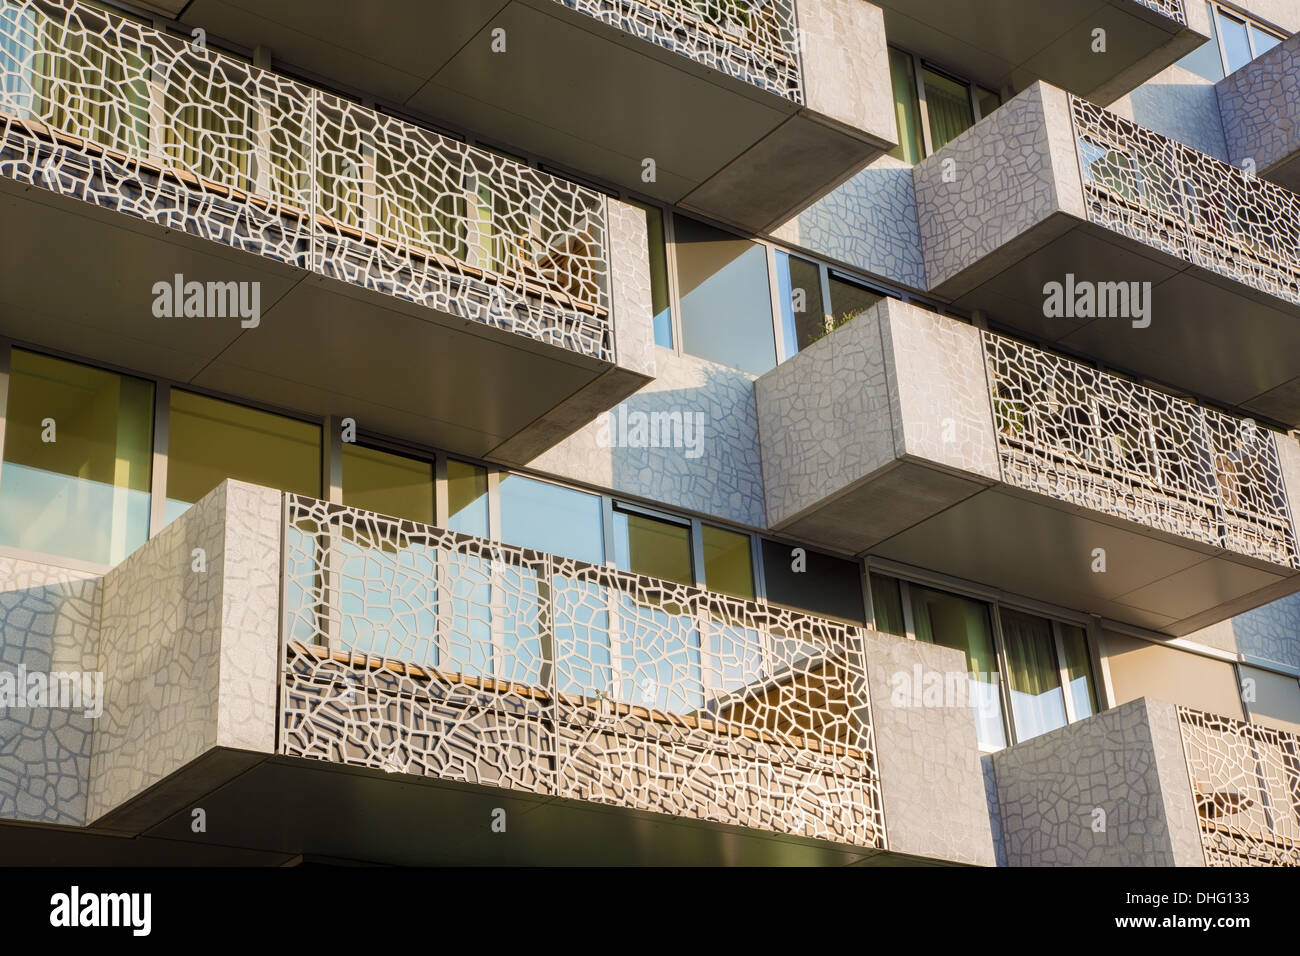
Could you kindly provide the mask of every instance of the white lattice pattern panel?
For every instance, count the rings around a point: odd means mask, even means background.
[[[1140,4],[1163,15],[1167,18],[1184,25],[1188,25],[1182,0],[1135,0]]]
[[[1089,220],[1097,224],[1206,269],[1292,303],[1300,304],[1300,196],[1264,179],[1138,125],[1085,100],[1071,96],[1071,108]]]
[[[556,0],[566,6],[729,75],[802,104],[803,98],[794,0]]]
[[[288,653],[284,699],[283,753],[582,799],[871,847],[885,846],[860,628],[676,584],[507,546],[302,497],[286,496],[284,631]]]
[[[1251,421],[1234,418],[987,331],[983,335],[1003,479],[1010,484],[1166,531],[1288,566],[1300,566],[1282,473],[1272,433]]]
[[[1207,866],[1300,865],[1300,736],[1248,722],[1179,707],[1180,725]]]
[[[599,194],[500,156],[376,112],[166,34],[77,3],[62,6],[45,0],[0,0],[0,175],[77,198],[607,361],[612,361],[605,201]]]

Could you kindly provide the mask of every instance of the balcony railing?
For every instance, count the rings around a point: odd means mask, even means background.
[[[556,0],[566,6],[607,23],[623,31],[683,55],[709,67],[802,104],[803,96],[794,0]]]
[[[1285,566],[1300,567],[1297,545],[1274,436],[1250,420],[1237,419],[987,331],[983,333],[992,405],[1003,479],[1012,485]]]
[[[1183,744],[1207,866],[1287,865],[1300,867],[1300,738],[1295,734],[1179,706],[1178,711]]]
[[[703,590],[493,542],[299,496],[285,496],[283,753],[667,813],[883,849],[882,808],[859,628]]]
[[[1071,96],[1071,111],[1089,220],[1186,261],[1300,306],[1300,195],[1131,122],[1085,100]]]
[[[612,362],[605,201],[598,193],[502,157],[88,6],[33,0],[0,0],[0,174],[526,336]]]
[[[1182,0],[1136,0],[1142,5],[1163,15],[1168,18],[1186,26],[1187,22],[1186,15]]]

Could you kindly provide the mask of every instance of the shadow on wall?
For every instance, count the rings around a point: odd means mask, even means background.
[[[925,289],[925,274],[920,242],[911,166],[886,155],[778,229],[775,234],[780,239],[902,285],[919,289]]]
[[[1261,661],[1293,668],[1300,667],[1300,594],[1295,594],[1237,616],[1230,621],[1236,650],[1241,654]]]
[[[1159,75],[1157,81],[1150,81],[1110,106],[1111,111],[1131,119],[1140,125],[1227,162],[1229,159],[1215,84],[1193,72],[1174,65]]]
[[[95,712],[103,706],[102,675],[96,683],[95,638],[100,579],[92,577],[42,585],[14,587],[0,594],[0,817],[73,825],[84,825]],[[14,570],[3,576],[13,581]]]

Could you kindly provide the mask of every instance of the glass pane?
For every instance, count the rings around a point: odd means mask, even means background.
[[[1017,740],[1027,740],[1067,724],[1064,701],[1051,621],[1004,608],[1001,613],[1012,711]]]
[[[906,637],[906,628],[901,598],[901,589],[897,579],[873,573],[870,576],[871,593],[877,631],[901,637]]]
[[[999,670],[994,648],[987,606],[980,602],[915,585],[909,585],[916,639],[961,650],[965,653],[969,681],[970,705],[974,707],[978,742],[983,749],[998,749],[1006,746],[999,685]]]
[[[765,247],[684,217],[675,217],[675,245],[681,300],[682,347],[686,353],[760,375],[775,366],[775,348]]]
[[[884,296],[863,286],[843,279],[832,273],[829,283],[831,306],[831,328],[838,328],[869,309],[881,300]]]
[[[506,543],[597,565],[604,563],[603,525],[601,501],[599,496],[515,474],[501,477],[499,488],[501,523],[500,538]]]
[[[912,56],[892,47],[889,51],[889,59],[899,144],[890,152],[891,156],[910,164],[918,163],[924,156]]]
[[[636,513],[616,510],[614,516],[614,529],[615,561],[618,568],[682,584],[693,584],[690,533],[690,527]]]
[[[487,470],[480,466],[448,458],[447,468],[448,512],[448,530],[480,537],[489,537],[489,507],[487,491]]]
[[[972,125],[974,121],[968,86],[928,69],[923,69],[923,77],[932,148],[937,151]]]
[[[860,564],[856,561],[837,557],[805,548],[764,539],[762,543],[763,562],[767,599],[772,603],[820,615],[865,625]]]
[[[1079,626],[1059,624],[1065,655],[1065,663],[1068,683],[1068,690],[1076,719],[1082,719],[1099,711],[1095,686],[1092,676],[1091,662],[1084,630]]]
[[[752,558],[749,535],[708,525],[702,525],[701,530],[705,569],[705,583],[710,590],[748,599],[755,598]]]
[[[343,503],[347,506],[431,525],[434,521],[434,466],[429,462],[349,443],[342,446]]]
[[[152,383],[14,348],[12,355],[2,466],[0,470],[0,544],[104,564],[117,564],[147,539],[149,527],[154,392]]]
[[[826,334],[827,326],[823,310],[820,268],[818,264],[778,251],[779,300],[782,310],[782,329],[784,350],[787,357],[795,354]]]
[[[1245,23],[1220,11],[1217,20],[1217,24],[1226,58],[1226,72],[1231,74],[1251,61],[1252,57]]]
[[[654,336],[655,344],[667,348],[673,348],[673,334],[669,298],[669,289],[663,217],[662,211],[656,208],[643,206],[646,217],[649,252]]]
[[[320,497],[321,488],[321,430],[319,426],[177,389],[171,389],[169,424],[166,519],[169,523],[228,477],[302,495]]]
[[[982,119],[992,114],[1000,106],[1000,97],[998,93],[981,87],[976,87],[976,96],[981,118]]]
[[[1249,33],[1253,48],[1253,54],[1257,58],[1270,50],[1281,42],[1280,38],[1259,28],[1253,24],[1249,24]]]
[[[1183,57],[1176,65],[1188,70],[1212,82],[1216,82],[1224,77],[1222,58],[1219,49],[1215,21],[1214,8],[1207,3],[1208,17],[1210,25],[1210,40]]]

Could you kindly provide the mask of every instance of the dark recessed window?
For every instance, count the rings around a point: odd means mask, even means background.
[[[764,539],[762,543],[763,567],[767,598],[772,603],[818,615],[822,615],[865,625],[861,586],[861,568],[857,561],[837,557],[801,547]]]

